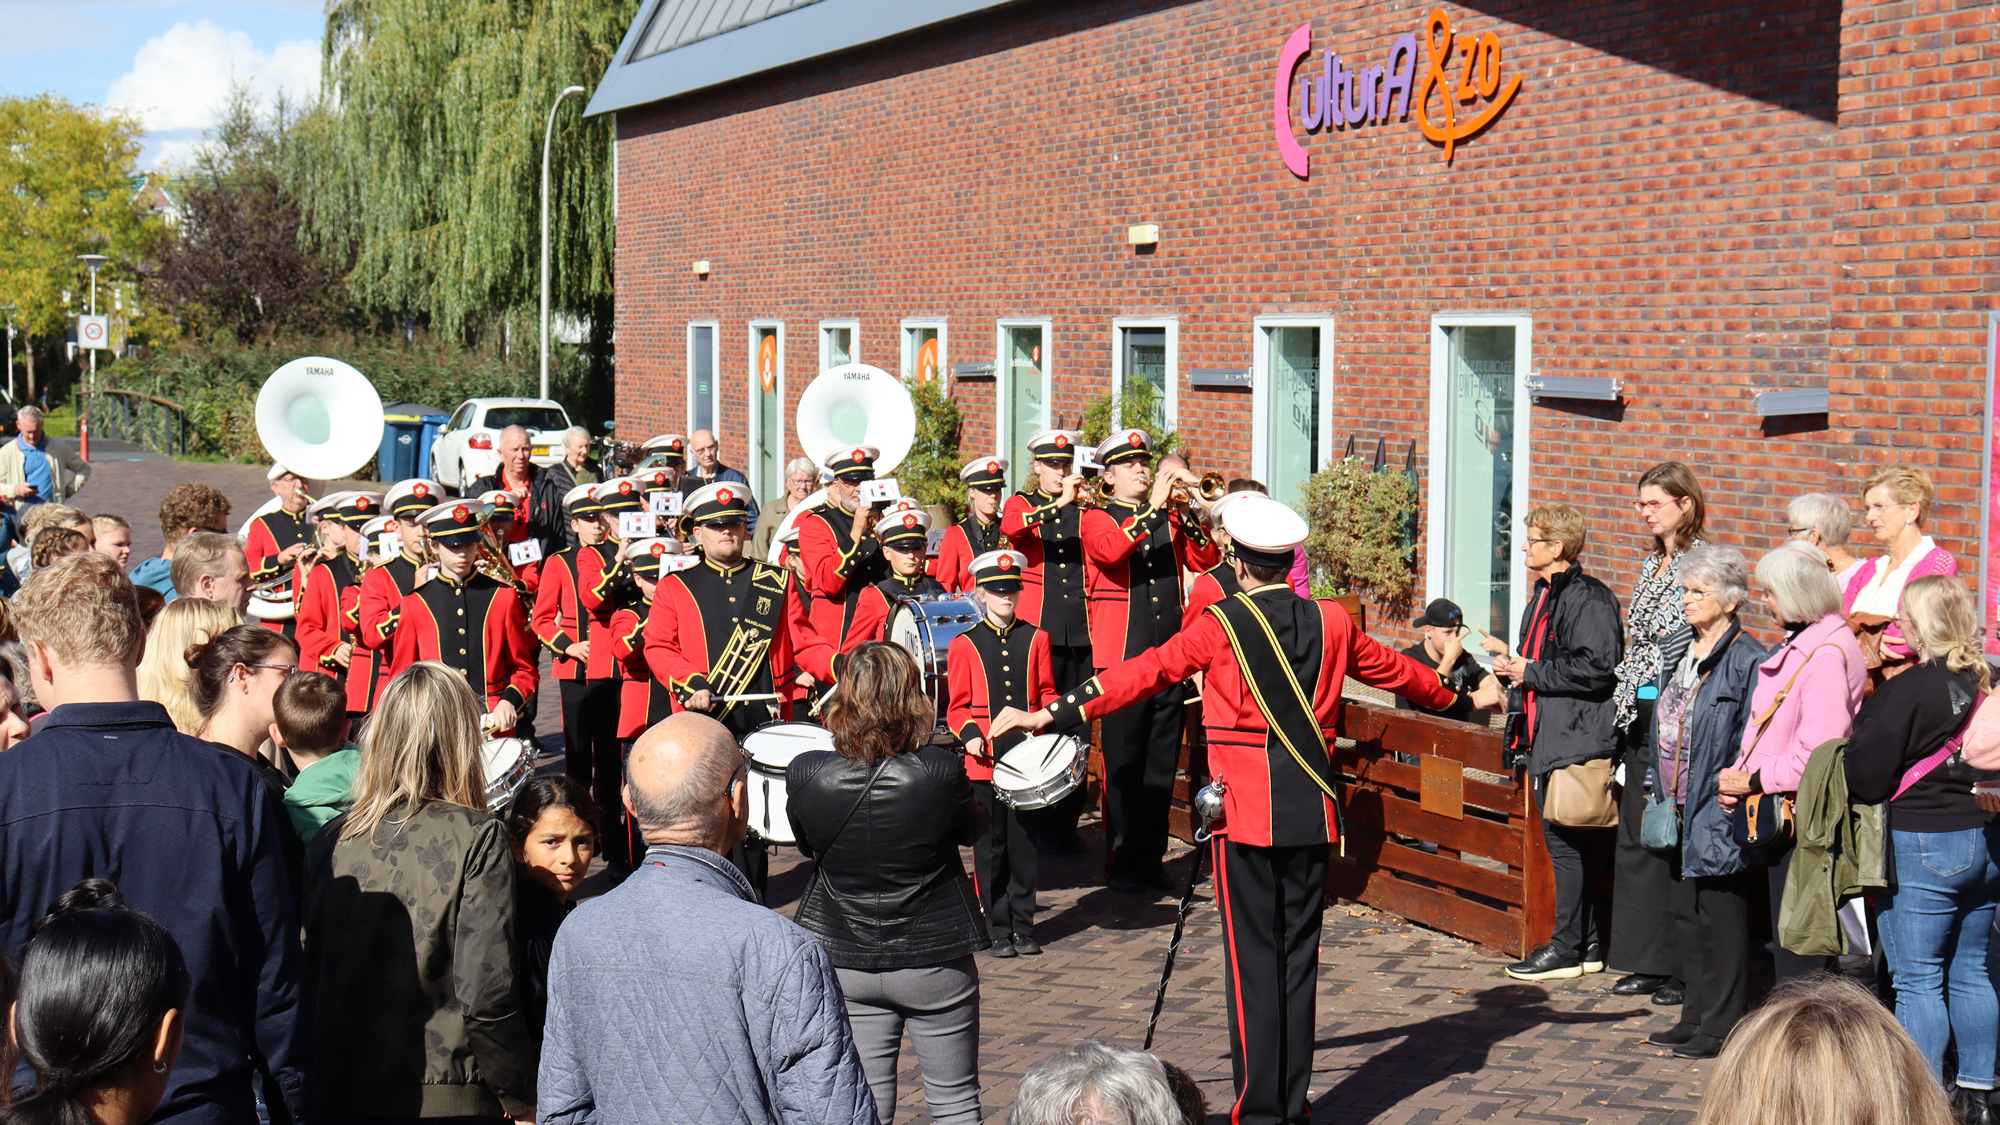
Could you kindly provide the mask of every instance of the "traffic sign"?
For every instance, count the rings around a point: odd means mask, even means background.
[[[77,339],[80,347],[86,348],[101,349],[109,347],[109,315],[80,315],[78,319]]]

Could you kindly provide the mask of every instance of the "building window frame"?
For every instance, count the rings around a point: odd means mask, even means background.
[[[1513,434],[1511,443],[1513,466],[1510,493],[1511,512],[1508,529],[1509,619],[1504,623],[1511,641],[1530,587],[1520,553],[1525,533],[1521,520],[1529,511],[1531,464],[1531,401],[1528,381],[1532,362],[1533,316],[1527,313],[1482,310],[1433,314],[1430,323],[1430,377],[1425,486],[1425,587],[1427,600],[1445,597],[1445,560],[1448,549],[1448,498],[1453,469],[1449,449],[1449,370],[1450,340],[1446,328],[1500,326],[1515,329]],[[1489,620],[1471,607],[1464,607],[1468,623]],[[1489,663],[1491,656],[1480,650],[1474,655]]]
[[[900,354],[900,374],[905,381],[913,382],[916,374],[914,367],[917,352],[921,346],[913,347],[913,338],[916,330],[933,329],[937,334],[937,378],[944,379],[949,370],[948,349],[948,329],[946,317],[910,317],[901,319],[899,330]]]
[[[1043,390],[1043,408],[1042,427],[1046,429],[1053,425],[1052,396],[1054,385],[1054,348],[1053,316],[999,317],[995,323],[994,348],[995,383],[995,455],[1009,460],[1008,487],[1021,488],[1032,478],[1027,465],[1026,442],[1032,433],[1010,434],[1011,422],[1009,415],[1013,391],[1013,376],[1008,349],[1010,329],[1035,328],[1041,331],[1042,356],[1039,364]],[[1011,435],[1017,448],[1008,448]]]
[[[721,424],[722,388],[722,343],[719,319],[699,319],[687,322],[685,333],[685,345],[686,433],[691,434],[702,427],[698,425],[696,372],[697,330],[703,328],[709,329],[709,344],[710,388],[708,392],[711,426],[719,430]]]
[[[758,354],[760,332],[773,331],[776,337],[774,384],[776,419],[776,486],[782,491],[788,432],[785,422],[786,386],[785,370],[786,338],[784,321],[774,318],[762,318],[749,321],[746,326],[746,369],[749,375],[746,390],[746,414],[745,473],[752,478],[752,491],[763,503],[765,482],[756,479],[756,465],[761,446],[760,434],[763,421],[763,398]]]
[[[821,319],[818,324],[818,370],[822,373],[833,368],[830,332],[837,329],[848,329],[850,333],[849,363],[861,363],[861,333],[859,320],[850,318]]]
[[[1110,339],[1112,414],[1114,431],[1122,408],[1122,390],[1125,379],[1125,332],[1129,329],[1165,329],[1164,421],[1166,430],[1177,430],[1179,370],[1178,340],[1179,316],[1122,316],[1112,318]],[[1161,435],[1151,435],[1156,441]]]
[[[1332,380],[1336,350],[1336,318],[1330,313],[1258,316],[1253,318],[1252,421],[1252,447],[1250,465],[1252,478],[1269,485],[1275,476],[1272,460],[1275,451],[1270,436],[1270,415],[1272,396],[1269,374],[1271,329],[1291,327],[1315,328],[1319,330],[1319,364],[1320,380],[1317,424],[1320,453],[1312,471],[1321,471],[1333,463],[1333,437]]]

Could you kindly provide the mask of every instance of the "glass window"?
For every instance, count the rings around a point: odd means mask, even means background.
[[[716,423],[714,398],[716,373],[714,352],[715,330],[714,325],[692,325],[689,330],[691,399],[690,432],[697,430],[714,430]]]
[[[1269,446],[1265,483],[1273,497],[1295,506],[1303,506],[1303,485],[1322,463],[1321,328],[1312,326],[1279,326],[1267,328],[1267,367]]]
[[[1157,435],[1165,430],[1167,401],[1167,330],[1163,327],[1121,328],[1123,354],[1121,396],[1132,395],[1135,385],[1143,384],[1146,389],[1138,392],[1148,396],[1152,406],[1141,426]],[[1128,418],[1121,398],[1120,420]]]
[[[754,404],[750,467],[753,494],[763,497],[773,497],[782,492],[779,479],[782,442],[780,420],[782,411],[779,380],[781,347],[779,327],[770,325],[752,326],[750,337],[750,366],[755,375],[750,391]]]
[[[1515,522],[1517,326],[1505,324],[1440,325],[1444,352],[1441,450],[1434,447],[1432,504],[1438,506],[1433,551],[1441,570],[1441,595],[1461,605],[1466,622],[1507,641],[1520,607],[1513,604],[1513,580],[1520,564],[1515,551]]]
[[[559,408],[514,406],[496,406],[488,409],[485,415],[484,425],[489,428],[500,429],[518,425],[532,431],[565,431],[570,424],[563,411]]]
[[[1006,384],[1001,404],[1000,432],[1000,454],[1010,461],[1008,485],[1010,489],[1020,487],[1022,481],[1031,478],[1026,447],[1028,439],[1047,426],[1047,369],[1045,355],[1048,330],[1046,325],[1006,325],[1002,326],[1003,372]]]
[[[826,370],[855,362],[855,327],[851,325],[823,325],[821,329],[821,370]]]
[[[944,358],[943,326],[906,324],[903,329],[903,378],[924,382],[937,378],[942,374]]]

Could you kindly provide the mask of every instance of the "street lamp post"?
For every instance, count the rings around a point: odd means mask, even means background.
[[[102,264],[108,260],[107,256],[99,254],[82,254],[77,257],[86,263],[91,275],[91,286],[89,302],[90,314],[94,318],[97,314],[96,300],[98,271]],[[94,396],[96,388],[95,379],[97,367],[96,357],[98,348],[90,348],[90,376],[88,393]]]
[[[549,249],[549,188],[552,133],[554,116],[563,101],[571,96],[586,94],[584,87],[573,85],[564,89],[551,104],[547,119],[541,173],[540,254],[540,364],[539,397],[546,400],[549,395],[549,316],[550,294]]]
[[[12,362],[12,347],[15,331],[11,313],[18,307],[14,304],[0,305],[0,311],[5,311],[7,315],[6,333],[7,337],[6,355],[7,377],[7,391],[9,400],[14,401],[16,397],[13,367]]]

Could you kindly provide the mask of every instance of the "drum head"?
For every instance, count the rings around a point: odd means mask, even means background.
[[[1078,745],[1077,740],[1069,736],[1056,734],[1041,734],[1029,738],[1001,756],[995,767],[995,784],[1012,789],[1028,788],[1045,783],[1067,771],[1075,760]]]
[[[495,785],[506,779],[507,775],[524,761],[532,757],[531,743],[519,738],[497,738],[487,740],[482,747],[482,762],[484,778],[488,787]]]
[[[886,634],[887,641],[905,649],[922,663],[928,656],[922,620],[909,603],[897,606],[891,616]]]
[[[834,746],[832,733],[825,727],[809,722],[788,721],[767,724],[753,731],[742,740],[742,747],[749,756],[753,766],[763,771],[781,775],[792,760],[804,752],[815,750],[832,750]]]

